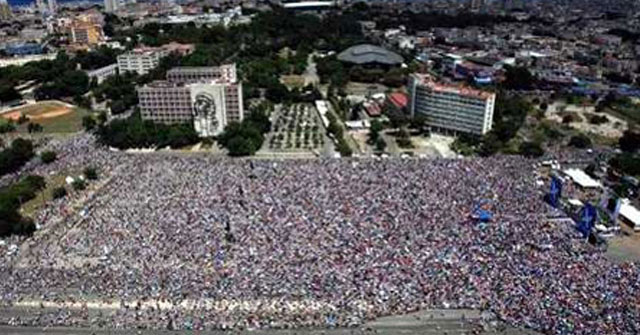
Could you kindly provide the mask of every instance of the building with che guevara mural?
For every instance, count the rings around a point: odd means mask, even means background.
[[[216,67],[178,67],[167,71],[167,80],[155,81],[137,88],[142,119],[168,124],[192,122],[197,133],[202,137],[214,136],[220,134],[228,123],[235,121],[240,122],[244,115],[242,93],[242,84],[238,81],[235,63]]]

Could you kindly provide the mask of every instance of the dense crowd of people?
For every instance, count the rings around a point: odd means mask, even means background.
[[[400,159],[382,160],[231,160],[197,155],[127,154],[96,148],[90,137],[83,134],[67,142],[49,143],[62,153],[54,165],[30,167],[33,172],[45,174],[88,163],[101,168],[100,186],[50,203],[36,217],[42,231],[20,245],[20,250],[0,263],[0,303],[7,307],[38,301],[43,313],[10,320],[14,324],[106,326],[120,328],[219,329],[357,326],[375,317],[435,308],[470,308],[489,311],[513,326],[532,328],[548,334],[640,334],[640,271],[636,263],[614,264],[606,260],[600,251],[586,244],[571,224],[546,219],[557,214],[542,201],[544,190],[537,186],[532,161],[516,157],[449,160]],[[490,222],[477,222],[472,214],[479,201],[494,215]],[[72,201],[82,195],[84,202]]]

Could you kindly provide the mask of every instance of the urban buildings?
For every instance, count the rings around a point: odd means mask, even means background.
[[[56,0],[48,0],[48,8],[50,13],[52,14],[56,13],[57,9],[57,4]]]
[[[5,53],[10,56],[16,56],[31,55],[42,54],[44,50],[41,44],[37,43],[10,43],[0,47],[0,49]]]
[[[366,44],[356,45],[349,48],[340,53],[337,57],[339,61],[359,65],[373,65],[394,66],[399,65],[403,62],[403,58],[399,55],[393,52],[378,46]]]
[[[131,72],[135,72],[140,75],[144,75],[159,65],[161,59],[173,52],[178,53],[182,55],[186,55],[192,52],[196,48],[192,45],[175,43],[171,43],[160,47],[140,47],[118,56],[117,60],[120,73]]]
[[[11,8],[7,1],[8,0],[0,0],[0,20],[4,21],[6,20],[10,20],[12,17],[12,13]]]
[[[409,90],[410,94],[410,111],[412,116],[420,116],[424,117],[426,124],[437,130],[451,131],[457,133],[467,133],[479,135],[483,135],[491,130],[496,94],[462,86],[445,84],[435,82],[432,77],[422,74],[412,74],[410,80]]]
[[[158,66],[161,58],[167,55],[165,50],[158,48],[138,48],[120,55],[117,58],[118,66],[121,72],[121,73],[130,72],[135,72],[140,75],[143,75]]]
[[[193,122],[196,132],[203,137],[214,136],[220,134],[228,123],[242,120],[244,115],[242,95],[242,84],[237,79],[235,64],[218,67],[199,68],[182,67],[171,69],[167,74],[167,80],[155,81],[137,89],[142,119],[168,124]]]
[[[102,19],[91,15],[86,15],[84,16],[79,16],[74,19],[69,28],[71,42],[77,44],[92,45],[96,45],[104,40],[104,34],[102,28]]]
[[[114,12],[120,8],[120,0],[104,0],[104,6],[105,12],[110,13]]]
[[[93,70],[87,71],[85,71],[87,75],[91,80],[95,79],[97,83],[97,84],[101,84],[106,78],[110,76],[115,75],[118,73],[118,65],[119,64],[115,63],[104,67]]]
[[[183,82],[187,83],[196,82],[207,80],[221,80],[227,82],[237,82],[237,73],[235,64],[228,64],[215,67],[184,67],[174,68],[168,71],[167,72],[167,79],[172,82]]]

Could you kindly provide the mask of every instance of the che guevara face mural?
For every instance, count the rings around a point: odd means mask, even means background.
[[[214,98],[211,94],[204,92],[199,92],[195,97],[193,104],[193,112],[195,120],[198,124],[201,132],[206,133],[206,135],[212,135],[209,133],[215,132],[218,127],[219,120],[218,122],[216,115],[216,106]]]

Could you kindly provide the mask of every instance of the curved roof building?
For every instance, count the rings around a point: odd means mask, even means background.
[[[340,61],[362,65],[367,64],[400,65],[403,61],[403,59],[400,55],[378,46],[367,44],[363,44],[359,45],[356,45],[349,48],[340,53],[337,57]]]

